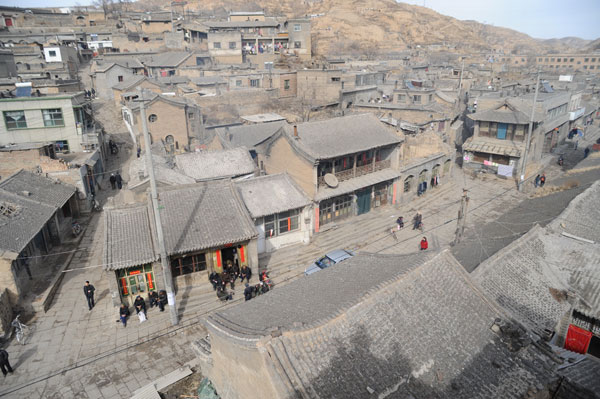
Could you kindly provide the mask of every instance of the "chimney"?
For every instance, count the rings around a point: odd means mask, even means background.
[[[298,132],[297,125],[294,125],[294,137],[297,138],[298,138]]]

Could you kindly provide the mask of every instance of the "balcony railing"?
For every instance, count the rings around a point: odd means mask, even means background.
[[[336,172],[334,174],[339,182],[345,181],[347,180],[365,175],[391,167],[391,160],[381,160],[383,161],[378,161],[366,165],[358,166],[354,168]],[[325,186],[326,184],[323,176],[318,178],[318,182],[319,186]]]

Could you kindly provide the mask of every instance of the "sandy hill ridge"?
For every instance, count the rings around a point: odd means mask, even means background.
[[[319,55],[327,56],[345,53],[356,50],[363,52],[370,50],[384,52],[403,51],[409,46],[447,43],[459,50],[476,51],[503,48],[506,54],[515,51],[520,53],[553,51],[560,52],[582,50],[589,45],[590,41],[572,37],[560,39],[539,40],[514,30],[484,24],[474,21],[463,21],[440,14],[428,8],[402,3],[398,3],[394,0],[269,0],[241,2],[237,0],[204,0],[200,2],[189,1],[186,7],[208,13],[215,11],[218,16],[226,17],[228,11],[254,11],[263,10],[269,15],[284,15],[290,17],[299,17],[309,15],[317,16],[312,19],[314,48]],[[146,9],[167,9],[169,2],[161,0],[140,0],[137,4]]]

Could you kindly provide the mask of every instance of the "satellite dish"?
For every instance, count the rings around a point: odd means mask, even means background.
[[[324,176],[324,180],[327,185],[332,188],[336,188],[337,187],[339,183],[337,178],[334,174],[330,173],[328,173]]]

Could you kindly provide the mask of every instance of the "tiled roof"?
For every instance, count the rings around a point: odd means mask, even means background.
[[[135,86],[145,80],[146,80],[146,77],[142,75],[138,76],[136,76],[119,83],[118,84],[113,86],[112,88],[118,90],[127,90]]]
[[[255,168],[255,164],[246,148],[234,148],[234,149],[214,151],[207,151],[179,154],[175,156],[175,161],[178,170],[197,181],[202,181],[235,177],[253,173]]]
[[[0,189],[0,252],[5,251],[20,253],[43,227],[53,216],[56,210],[56,207],[38,202],[26,197]]]
[[[475,121],[485,121],[502,123],[515,124],[529,124],[529,116],[520,111],[516,110],[507,110],[490,109],[486,110],[482,110],[472,114],[468,114],[467,117]]]
[[[521,151],[524,151],[525,143],[520,143],[518,144],[512,141],[504,140],[506,142],[500,142],[500,140],[489,139],[478,137],[470,137],[463,145],[463,149],[466,151],[489,153],[501,155],[507,155],[513,157],[521,157]]]
[[[157,252],[154,247],[153,240],[153,231],[151,227],[150,217],[147,204],[138,204],[122,208],[104,210],[105,233],[104,252],[104,266],[105,270],[116,270],[128,267],[150,263],[158,259]]]
[[[302,154],[312,161],[323,159],[328,159],[390,145],[395,145],[401,142],[400,138],[390,131],[372,114],[355,115],[335,118],[322,121],[308,122],[297,125],[298,137],[294,137],[294,127],[289,124],[283,127],[292,145]]]
[[[141,59],[142,63],[147,67],[176,67],[190,57],[192,53],[188,52],[165,52],[146,56],[142,56]]]
[[[216,182],[203,183],[169,189],[160,190],[159,199],[165,239],[168,255],[179,254],[245,241],[257,236],[256,230],[233,184],[229,180]]]
[[[401,175],[399,171],[389,168],[371,173],[339,182],[338,186],[334,188],[322,186],[320,187],[314,197],[314,200],[318,202],[327,199],[332,198],[336,196],[346,194],[383,182],[394,179]]]
[[[224,84],[227,82],[220,76],[204,76],[200,77],[191,77],[190,80],[192,83],[198,86],[211,85],[220,84]]]
[[[304,192],[300,189],[288,175],[284,174],[270,175],[249,179],[243,180],[236,183],[237,188],[246,206],[250,213],[251,217],[257,218],[294,209],[302,208],[310,204],[310,200],[306,196]]]
[[[1,181],[0,182],[0,189],[21,195],[25,195],[30,199],[57,208],[61,207],[76,193],[76,187],[70,185],[57,180],[51,179],[25,170],[21,170]]]
[[[520,351],[510,351],[508,345],[508,330],[523,338],[525,333],[507,324],[497,334],[489,328],[505,316],[473,286],[465,271],[447,251],[434,257],[424,254],[402,256],[358,255],[335,266],[298,280],[259,297],[209,316],[206,322],[210,333],[238,345],[260,346],[263,360],[272,368],[275,382],[289,381],[291,392],[306,392],[306,397],[323,398],[360,398],[365,397],[424,398],[523,398],[531,390],[541,390],[548,382],[549,360],[532,345],[522,344]],[[234,362],[231,366],[231,378],[235,378],[237,366]]]
[[[274,135],[280,128],[286,124],[284,121],[279,121],[273,122],[248,125],[234,126],[215,129],[225,147],[229,148],[242,147],[251,148],[263,142]]]
[[[600,359],[588,355],[585,359],[565,366],[560,368],[559,373],[564,379],[561,383],[559,388],[552,399],[596,399],[600,398]]]
[[[594,241],[596,243],[600,243],[600,205],[600,181],[596,181],[593,185],[573,199],[567,207],[550,225],[555,230],[559,232],[564,232]]]

